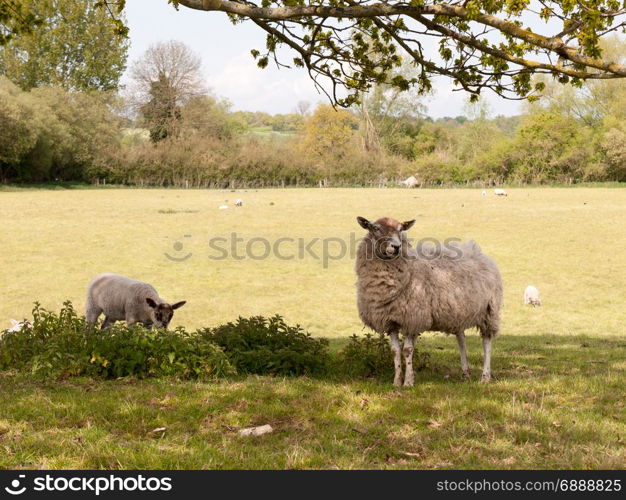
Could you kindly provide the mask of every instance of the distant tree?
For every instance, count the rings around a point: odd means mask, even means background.
[[[295,112],[303,118],[307,116],[308,113],[311,106],[311,103],[307,101],[303,100],[302,100],[297,103],[296,107]]]
[[[142,117],[145,125],[150,129],[151,138],[154,142],[176,135],[179,128],[180,108],[193,98],[206,94],[207,90],[202,79],[201,70],[201,60],[188,46],[178,41],[167,41],[152,45],[139,60],[132,64],[130,74],[133,81],[131,88],[131,99]]]
[[[350,112],[343,110],[337,110],[329,105],[320,105],[305,123],[301,147],[308,153],[318,157],[340,156],[344,150],[345,146],[351,142],[354,136],[358,123],[356,117]]]
[[[224,99],[219,99],[210,95],[203,95],[191,98],[180,110],[180,123],[182,130],[185,135],[198,135],[201,137],[209,137],[221,140],[226,140],[244,132],[246,128],[245,120],[239,115],[230,112],[231,103]]]
[[[153,142],[157,142],[166,138],[178,135],[178,127],[181,116],[180,106],[175,97],[173,90],[164,75],[160,75],[158,80],[150,83],[150,88],[149,92],[150,100],[141,107],[140,111],[144,121],[148,127],[150,132],[150,137]]]
[[[19,4],[20,16],[30,28],[9,28],[0,51],[0,72],[24,90],[45,85],[59,86],[69,90],[107,90],[117,88],[119,80],[125,69],[129,42],[118,30],[108,14],[96,6],[96,0],[22,0]],[[15,0],[2,0],[0,12],[8,6],[16,4]],[[26,20],[34,18],[37,23]],[[11,21],[17,22],[14,16]]]
[[[582,126],[575,119],[553,112],[543,111],[534,114],[528,115],[521,124],[514,142],[512,152],[514,169],[511,174],[518,182],[539,182],[556,181],[565,182],[569,180],[581,179],[586,166],[592,158],[591,130]]]
[[[60,88],[43,87],[27,92],[23,91],[7,79],[0,76],[0,163],[0,180],[47,181],[57,178],[68,180],[82,180],[85,171],[101,158],[106,149],[115,147],[119,133],[119,119],[111,111],[111,98],[101,93],[68,92]]]

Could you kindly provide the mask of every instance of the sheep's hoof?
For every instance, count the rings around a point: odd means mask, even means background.
[[[485,384],[490,382],[491,376],[490,374],[483,374],[480,381],[481,383]]]

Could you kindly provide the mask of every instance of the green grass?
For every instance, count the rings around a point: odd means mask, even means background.
[[[20,376],[0,376],[0,467],[57,468],[504,468],[623,468],[626,461],[626,412],[623,399],[626,362],[626,337],[606,339],[541,335],[503,337],[497,344],[495,367],[497,379],[487,386],[478,384],[478,339],[472,337],[470,344],[475,375],[473,382],[461,382],[454,342],[440,336],[429,336],[418,345],[431,353],[431,367],[418,373],[414,389],[397,390],[388,383],[379,382],[252,377],[211,383],[178,382],[166,379],[99,382],[80,380],[36,383]],[[269,423],[276,431],[258,438],[240,438],[237,429]],[[166,432],[150,432],[164,426]]]
[[[431,356],[431,366],[416,375],[416,388],[401,391],[384,382],[251,377],[206,384],[161,380],[95,382],[84,380],[38,382],[6,372],[0,379],[0,467],[193,468],[398,468],[623,468],[626,463],[626,419],[624,401],[626,382],[626,191],[613,188],[510,188],[508,198],[482,197],[479,190],[306,189],[227,191],[133,189],[0,191],[0,218],[2,225],[0,327],[9,327],[9,319],[28,317],[34,300],[57,311],[67,298],[81,311],[88,280],[99,272],[114,271],[151,282],[164,297],[173,301],[186,299],[189,303],[175,314],[173,323],[192,328],[215,325],[242,316],[282,314],[289,323],[299,323],[315,335],[333,338],[336,351],[351,333],[362,331],[355,304],[353,260],[296,260],[210,260],[209,237],[228,237],[233,232],[244,238],[320,238],[361,236],[355,216],[418,219],[409,236],[474,238],[500,264],[505,288],[502,336],[494,344],[492,384],[478,385],[481,352],[478,336],[470,332],[468,345],[475,380],[462,383],[455,340],[429,333],[417,345]],[[238,437],[237,428],[267,423],[275,427],[275,433],[250,440]],[[543,308],[523,307],[522,290],[530,283],[541,289]],[[166,259],[165,252],[175,257],[194,254],[179,264]],[[167,427],[163,435],[148,434],[156,427]],[[231,207],[236,197],[245,200],[242,208]],[[230,210],[217,210],[220,204],[231,204]]]
[[[479,190],[291,189],[238,192],[197,190],[84,190],[0,192],[0,218],[2,225],[0,327],[9,326],[9,318],[27,318],[35,300],[57,311],[68,298],[81,312],[88,281],[99,272],[116,272],[152,283],[165,299],[189,301],[174,317],[174,322],[192,329],[222,323],[239,316],[282,314],[289,323],[300,323],[315,336],[344,337],[362,330],[355,306],[354,261],[349,256],[323,264],[321,258],[282,260],[274,256],[264,260],[210,260],[219,253],[209,247],[210,237],[230,238],[233,231],[247,242],[258,236],[273,242],[282,237],[303,238],[308,243],[319,237],[311,249],[320,256],[323,238],[343,238],[347,243],[363,234],[355,219],[357,215],[373,218],[387,214],[400,219],[418,219],[409,236],[421,237],[476,239],[486,253],[494,257],[502,272],[505,290],[503,335],[564,334],[606,335],[626,333],[626,251],[626,191],[622,189],[541,189],[510,189],[508,198],[482,197]],[[523,289],[531,283],[541,290],[544,308],[530,309],[522,306]],[[283,254],[298,254],[296,243],[282,246]],[[165,253],[176,258],[193,255],[182,263],[168,260]],[[236,198],[243,198],[244,207],[232,207]],[[258,244],[251,249],[258,255],[265,249]],[[217,210],[222,203],[232,206],[227,210]],[[339,250],[337,242],[330,249]]]

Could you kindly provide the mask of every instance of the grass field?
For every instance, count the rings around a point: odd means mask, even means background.
[[[43,383],[6,372],[0,379],[0,467],[184,467],[497,468],[531,467],[622,468],[626,463],[626,250],[626,190],[620,188],[510,189],[508,198],[482,197],[479,190],[381,190],[367,189],[226,191],[138,190],[50,190],[0,191],[0,218],[2,225],[0,328],[9,327],[9,318],[26,318],[35,300],[55,310],[68,298],[82,310],[86,285],[93,275],[109,270],[152,282],[166,299],[189,301],[173,319],[189,328],[221,323],[239,316],[282,314],[288,322],[301,324],[314,335],[332,338],[337,349],[348,335],[363,331],[356,312],[351,241],[362,235],[355,216],[417,219],[411,237],[476,239],[501,267],[505,289],[502,337],[494,343],[493,384],[461,383],[455,341],[438,334],[426,334],[418,346],[431,355],[431,366],[417,375],[415,389],[399,391],[383,383],[254,377],[213,383],[186,383],[167,380],[97,382],[82,380]],[[255,258],[280,239],[282,255],[298,254],[298,237],[318,256],[285,260],[278,257],[234,259],[230,250],[231,233],[242,239],[236,251],[240,256],[249,242]],[[271,423],[277,432],[246,441],[235,433],[240,426]],[[543,307],[534,309],[522,306],[522,293],[526,285],[535,284],[542,293]],[[470,361],[477,376],[481,358],[478,337],[470,333]],[[323,240],[329,245],[327,255],[338,256],[342,243],[346,241],[347,253],[342,259],[323,261]],[[216,245],[230,249],[228,258],[216,260]],[[156,427],[167,427],[165,433],[149,434]],[[233,208],[235,198],[243,198],[243,207]],[[211,238],[226,237],[227,245]]]

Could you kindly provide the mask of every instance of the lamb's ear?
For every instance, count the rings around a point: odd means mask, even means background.
[[[372,229],[372,223],[366,219],[362,217],[358,216],[357,219],[357,221],[361,227],[369,231],[370,230]]]
[[[146,301],[148,305],[152,308],[157,308],[157,304],[156,303],[153,299],[149,298],[146,298]]]
[[[411,220],[402,223],[402,230],[405,231],[409,230],[414,224],[415,222],[415,220]]]
[[[174,310],[179,308],[186,304],[186,301],[181,301],[172,305],[172,309]]]

